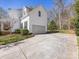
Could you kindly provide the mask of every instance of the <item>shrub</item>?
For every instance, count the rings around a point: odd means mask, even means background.
[[[27,35],[32,35],[34,33],[30,33]]]
[[[24,35],[28,35],[29,33],[30,32],[26,29],[21,29],[21,34]]]
[[[48,30],[52,32],[53,31],[58,29],[58,28],[55,22],[52,20],[48,25]]]
[[[58,30],[51,30],[53,31],[50,30],[46,33],[58,33],[60,31]]]
[[[79,36],[79,29],[76,29],[76,35]]]
[[[20,34],[21,33],[20,29],[16,29],[15,32],[15,33]]]
[[[2,32],[0,30],[0,35],[2,35]]]
[[[11,33],[8,31],[3,31],[2,30],[1,35],[7,35]]]
[[[76,12],[75,23],[76,33],[79,37],[79,0],[76,0],[74,7],[75,7],[75,14]]]
[[[62,29],[65,30],[69,29],[68,28],[67,24],[64,24]]]

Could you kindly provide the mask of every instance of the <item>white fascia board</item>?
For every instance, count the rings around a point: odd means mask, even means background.
[[[30,17],[29,16],[25,17],[25,18],[21,20],[21,23],[28,21]]]

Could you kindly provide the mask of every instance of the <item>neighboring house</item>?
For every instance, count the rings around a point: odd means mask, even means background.
[[[32,33],[43,33],[47,32],[47,13],[45,9],[41,6],[36,7],[38,8],[33,8],[25,7],[22,9],[8,9],[7,14],[8,12],[9,17],[8,18],[9,23],[10,21],[11,31],[13,32],[17,29],[24,28],[22,29],[27,29]],[[3,30],[4,26],[5,25],[1,26],[2,32],[4,30],[4,28]],[[6,21],[6,18],[3,19]],[[2,19],[2,21],[3,21],[3,20]]]
[[[22,14],[22,9],[13,9],[9,8],[7,11],[7,17],[1,17],[0,22],[1,27],[0,25],[1,31],[10,31],[14,32],[16,29],[20,29],[21,20]]]
[[[21,27],[21,21],[22,13],[22,9],[8,9],[8,14],[11,19],[10,18],[11,24],[12,29],[11,27],[12,31],[13,33],[16,29],[20,29]]]
[[[33,9],[26,7],[24,7],[23,12],[24,10],[22,19],[21,21],[23,30],[25,28],[29,30],[30,32],[35,33],[43,33],[47,32],[47,13],[43,7],[41,6],[38,7]]]

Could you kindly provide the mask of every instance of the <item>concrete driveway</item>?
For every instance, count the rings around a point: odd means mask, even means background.
[[[23,41],[22,42],[21,44],[14,46],[1,49],[0,50],[0,59],[78,59],[78,54],[77,45],[76,36],[75,35],[65,34],[58,33],[54,34],[47,34],[37,35],[34,37],[27,39]]]

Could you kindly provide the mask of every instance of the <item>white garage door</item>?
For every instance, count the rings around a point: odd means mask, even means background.
[[[32,25],[32,33],[45,33],[46,31],[45,30],[45,26],[36,25]]]

